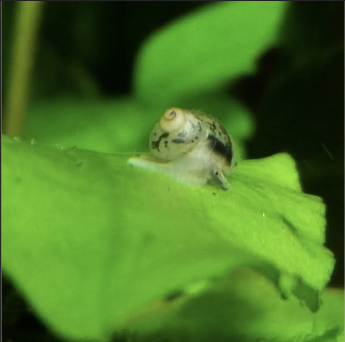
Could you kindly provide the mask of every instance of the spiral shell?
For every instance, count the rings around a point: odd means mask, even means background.
[[[135,166],[139,166],[161,171],[187,183],[202,184],[206,183],[209,179],[219,181],[224,189],[228,189],[228,184],[225,175],[229,172],[233,164],[233,144],[230,136],[222,124],[214,118],[199,112],[186,110],[178,108],[171,108],[167,110],[151,132],[149,140],[151,152],[154,158],[141,157],[132,159],[130,163]]]
[[[165,112],[158,124],[157,123],[150,135],[150,145],[151,153],[158,158],[167,161],[171,161],[191,151],[195,145],[199,142],[202,137],[202,133],[200,120],[194,115],[177,108],[171,108]]]

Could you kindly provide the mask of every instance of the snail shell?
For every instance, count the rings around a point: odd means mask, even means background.
[[[142,156],[136,157],[129,159],[129,163],[134,166],[137,166],[163,172],[185,183],[200,184],[204,184],[209,180],[215,180],[225,189],[229,188],[225,175],[227,175],[231,169],[233,164],[233,147],[232,140],[229,134],[221,123],[215,119],[202,113],[176,108],[170,108],[164,114],[152,131],[149,140],[152,157]]]

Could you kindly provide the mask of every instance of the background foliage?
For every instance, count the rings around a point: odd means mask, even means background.
[[[330,285],[343,286],[343,58],[343,3],[293,3],[286,7],[278,2],[274,5],[265,2],[236,5],[232,20],[227,22],[227,11],[202,2],[160,3],[93,2],[73,3],[55,2],[45,4],[39,35],[37,57],[31,81],[29,106],[25,126],[25,139],[35,138],[40,144],[51,146],[76,146],[107,153],[139,151],[147,150],[147,133],[166,107],[173,105],[190,108],[197,107],[220,118],[230,130],[237,143],[238,158],[260,158],[281,152],[288,152],[296,159],[304,191],[322,197],[327,205],[327,231],[326,244],[335,254],[337,262]],[[4,95],[10,74],[6,73],[11,57],[9,53],[13,31],[14,5],[6,1],[3,5]],[[167,27],[162,26],[171,20],[179,18],[182,13],[192,14]],[[330,329],[330,339],[338,334],[327,326],[322,333]],[[201,12],[193,17],[193,11],[199,8]],[[211,16],[219,18],[210,24]]]

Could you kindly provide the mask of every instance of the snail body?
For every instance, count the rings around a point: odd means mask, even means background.
[[[160,120],[155,126],[151,132],[149,140],[152,156],[141,156],[130,158],[128,162],[132,165],[162,172],[169,175],[185,183],[198,184],[203,185],[209,180],[217,182],[225,189],[230,188],[225,177],[231,169],[233,164],[233,146],[231,137],[222,124],[214,118],[201,113],[177,108],[170,108],[164,114]]]

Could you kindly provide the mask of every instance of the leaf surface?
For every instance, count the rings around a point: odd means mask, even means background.
[[[293,293],[313,309],[318,307],[317,295],[326,285],[332,272],[334,261],[331,253],[323,247],[325,222],[323,202],[318,198],[301,193],[293,160],[284,154],[257,161],[246,161],[239,163],[235,174],[230,180],[231,190],[227,192],[210,186],[203,187],[183,185],[163,175],[130,167],[127,163],[127,155],[108,155],[85,150],[72,149],[62,150],[4,139],[2,143],[2,187],[3,268],[23,293],[44,321],[56,332],[73,339],[96,339],[108,333],[117,320],[143,304],[197,280],[221,274],[227,270],[244,264],[261,265],[263,271],[275,284],[278,273],[294,280],[284,290],[286,295]]]

